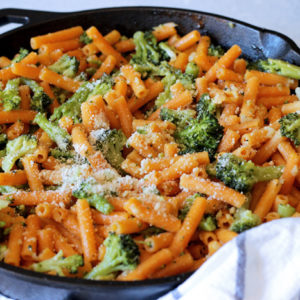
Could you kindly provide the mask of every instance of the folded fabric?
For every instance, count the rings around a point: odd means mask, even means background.
[[[189,299],[214,300],[292,300],[300,299],[300,218],[286,218],[267,223],[245,232],[224,246],[202,265],[200,269],[181,285],[158,300],[185,300]]]

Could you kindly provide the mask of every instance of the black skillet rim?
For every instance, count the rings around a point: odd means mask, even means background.
[[[125,287],[123,288],[138,287],[156,285],[163,285],[167,283],[172,283],[181,282],[191,276],[194,273],[187,273],[169,277],[157,279],[149,279],[138,281],[110,281],[90,280],[79,278],[60,277],[36,272],[0,262],[0,268],[8,272],[6,275],[15,276],[26,281],[43,285],[55,284],[57,288],[64,288],[67,286],[75,290],[80,289],[93,288],[98,288],[102,286],[109,287]],[[292,39],[285,35],[276,31],[270,30],[260,27],[235,19],[216,14],[193,10],[177,8],[157,6],[126,6],[122,7],[110,7],[106,8],[71,12],[54,12],[9,8],[5,8],[0,11],[15,12],[15,13],[20,12],[32,14],[36,12],[39,13],[51,14],[45,21],[39,22],[30,21],[24,25],[0,35],[0,38],[22,30],[26,27],[26,29],[64,18],[70,15],[74,16],[94,13],[99,11],[108,13],[112,11],[116,11],[120,10],[125,11],[134,9],[139,10],[154,11],[152,10],[168,11],[171,13],[175,11],[187,13],[206,15],[218,18],[230,22],[240,24],[260,32],[266,32],[279,37],[286,41],[294,51],[300,54],[300,49]],[[53,12],[53,17],[50,16]]]

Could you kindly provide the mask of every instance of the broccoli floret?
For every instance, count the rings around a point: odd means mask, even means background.
[[[1,96],[4,110],[7,111],[18,109],[20,107],[21,99],[19,92],[20,78],[16,78],[14,79],[8,80],[5,88],[1,93]]]
[[[8,207],[11,202],[9,197],[8,195],[7,199],[0,199],[0,210],[4,208]]]
[[[61,150],[66,150],[70,144],[71,138],[67,131],[55,124],[49,121],[44,114],[40,113],[38,113],[35,117],[33,121],[34,122],[36,123],[49,135],[50,139],[54,141],[58,146]]]
[[[19,53],[12,59],[11,63],[18,63],[23,59],[29,54],[29,51],[28,50],[24,48],[20,48]]]
[[[205,115],[210,114],[215,115],[215,116],[219,114],[219,106],[215,104],[208,94],[204,93],[200,98],[196,106],[197,113],[198,119],[200,119]]]
[[[35,137],[27,135],[22,135],[12,140],[11,140],[7,143],[6,148],[6,155],[3,160],[2,163],[2,168],[5,172],[9,172],[12,168],[17,160],[28,154],[32,153],[36,148],[37,146],[37,141]]]
[[[280,129],[281,135],[286,137],[290,139],[296,146],[300,146],[300,114],[296,113],[290,113],[286,115],[279,120],[280,125]]]
[[[266,60],[261,60],[257,62],[254,64],[250,64],[252,68],[256,68],[262,71],[277,74],[291,78],[298,79],[300,79],[300,67],[278,59],[272,59],[270,58]]]
[[[68,151],[62,150],[58,148],[54,148],[50,150],[50,155],[59,160],[63,162],[67,161],[69,159],[74,159],[76,157],[76,153],[74,151],[70,150]]]
[[[70,96],[71,95],[70,92],[55,86],[51,87],[52,90],[56,99],[58,100],[59,104],[61,104],[65,103]]]
[[[98,184],[99,185],[95,179],[91,177],[90,177],[80,183],[79,187],[74,190],[72,194],[73,194],[73,196],[79,199],[86,199],[92,207],[101,212],[104,214],[108,214],[114,210],[114,208],[112,204],[106,199],[104,195],[96,193],[95,192],[95,188]]]
[[[137,31],[133,36],[133,40],[135,45],[135,49],[136,53],[132,56],[132,62],[134,63],[147,65],[149,63],[156,65],[158,65],[160,61],[160,55],[156,39],[151,32],[145,32]]]
[[[195,194],[185,199],[183,207],[179,210],[178,217],[181,221],[183,221],[188,213],[194,201],[197,197],[206,197],[206,195],[198,193]]]
[[[190,122],[190,120],[194,118],[197,112],[191,109],[181,110],[177,110],[169,109],[164,107],[161,109],[160,116],[161,120],[167,121],[171,122],[177,126],[177,128],[181,130],[185,128]]]
[[[230,187],[240,192],[246,193],[250,191],[255,183],[263,181],[269,181],[274,179],[278,179],[282,174],[283,167],[279,166],[269,166],[265,167],[257,166],[251,161],[247,161],[230,153],[225,153],[218,156],[217,162],[215,166],[215,170],[216,178],[222,181],[225,185]],[[208,167],[207,170],[210,176],[211,174]]]
[[[176,51],[170,46],[165,42],[160,42],[158,45],[161,51],[162,60],[167,60],[167,61],[176,59]]]
[[[239,208],[236,212],[234,216],[234,221],[231,226],[230,230],[240,233],[242,232],[258,225],[261,223],[259,216],[255,214],[250,210],[242,208]]]
[[[3,261],[6,254],[7,248],[7,246],[5,245],[0,245],[0,261]]]
[[[66,54],[62,56],[55,62],[55,63],[49,66],[50,67],[48,68],[57,73],[68,77],[73,78],[75,77],[78,71],[79,66],[79,62],[76,57],[72,56],[72,57]]]
[[[44,90],[36,81],[25,78],[22,78],[22,83],[28,85],[32,91],[33,95],[31,99],[31,109],[41,112],[45,112],[50,104],[52,103],[52,99],[44,92]]]
[[[87,100],[89,96],[96,95],[100,95],[104,96],[113,86],[113,81],[111,77],[105,74],[100,79],[94,82],[87,82],[83,83],[73,96],[66,102],[54,110],[54,113],[50,116],[50,121],[57,121],[64,116],[69,117],[76,123],[81,122],[81,104]]]
[[[193,78],[197,78],[197,77],[199,73],[199,68],[196,63],[192,62],[189,62],[186,67],[185,72],[185,74],[191,75]]]
[[[220,45],[216,46],[213,44],[212,43],[208,49],[208,55],[211,56],[215,56],[220,57],[224,55],[225,51]]]
[[[65,276],[63,270],[67,270],[71,273],[77,273],[79,267],[83,266],[84,262],[82,256],[78,254],[73,255],[65,258],[63,255],[63,251],[61,249],[55,256],[47,260],[45,260],[41,262],[32,264],[31,268],[35,271],[38,272],[49,272],[54,271],[59,276]]]
[[[124,134],[121,130],[112,129],[99,129],[101,130],[93,131],[93,135],[96,141],[96,149],[101,151],[106,159],[117,171],[122,172],[121,165],[124,159],[122,155],[122,150],[126,143],[126,138]]]
[[[210,215],[207,215],[202,218],[202,219],[199,226],[200,229],[206,231],[212,231],[216,230],[217,226],[216,225],[216,220],[214,216]]]
[[[18,191],[18,189],[13,186],[4,185],[0,185],[0,194],[8,194],[13,193]]]
[[[87,279],[95,279],[93,280],[104,278],[111,275],[111,276],[115,277],[115,274],[120,271],[125,271],[134,270],[138,264],[140,255],[138,246],[136,244],[133,240],[130,235],[118,235],[114,233],[110,233],[103,243],[106,248],[105,255],[102,261],[89,272],[85,277]]]
[[[279,215],[281,218],[290,217],[296,212],[296,209],[290,205],[288,204],[279,204],[278,206],[278,210],[277,210]]]
[[[80,36],[79,38],[80,42],[84,43],[85,44],[89,44],[93,42],[93,40],[88,36],[86,32],[83,32]]]

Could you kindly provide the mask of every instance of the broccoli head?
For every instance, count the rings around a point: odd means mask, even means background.
[[[296,209],[289,204],[279,204],[277,209],[278,213],[281,218],[290,217],[296,212]]]
[[[69,160],[70,159],[74,159],[76,156],[76,152],[72,150],[66,151],[56,147],[57,148],[52,148],[50,151],[50,155],[59,160],[62,162],[65,162]]]
[[[78,188],[77,188],[72,192],[73,196],[79,199],[86,199],[92,207],[101,212],[104,214],[108,214],[114,210],[113,206],[102,194],[96,193],[94,187],[98,184],[96,180],[92,177],[89,178],[81,182]]]
[[[7,143],[6,148],[6,155],[3,160],[2,163],[2,168],[5,172],[9,172],[12,168],[17,160],[28,154],[31,154],[36,149],[37,145],[37,141],[35,137],[27,135],[22,135],[12,140],[11,140]]]
[[[76,92],[64,103],[55,109],[53,113],[50,118],[50,121],[57,121],[64,116],[69,117],[76,123],[81,122],[81,104],[87,100],[89,96],[96,95],[100,95],[104,96],[113,86],[113,79],[108,75],[104,74],[99,80],[92,82],[84,82]]]
[[[185,72],[185,74],[192,76],[193,78],[197,78],[197,77],[199,73],[199,68],[196,63],[192,62],[189,62],[186,67]]]
[[[78,71],[79,66],[79,62],[76,57],[72,56],[72,57],[66,54],[62,56],[55,62],[55,63],[49,66],[50,67],[48,68],[57,73],[68,77],[73,78],[75,77]]]
[[[93,42],[93,40],[88,36],[86,32],[83,32],[80,36],[79,38],[80,42],[84,43],[85,44],[89,44]]]
[[[124,134],[121,130],[112,129],[100,129],[93,132],[93,136],[95,139],[96,149],[101,151],[106,159],[117,171],[122,172],[121,165],[124,159],[122,155],[122,150],[126,143],[126,138]]]
[[[224,55],[225,51],[220,45],[215,46],[214,44],[211,44],[209,48],[208,49],[208,55],[211,56],[215,56],[220,57]]]
[[[279,120],[280,125],[280,129],[281,135],[286,137],[290,139],[296,146],[300,146],[300,114],[296,113],[290,113],[286,115]]]
[[[209,94],[204,93],[200,98],[196,106],[197,114],[198,119],[200,119],[205,115],[209,114],[217,116],[216,115],[218,114],[219,110],[219,106],[210,98]]]
[[[240,192],[246,193],[250,191],[255,183],[263,181],[269,181],[274,179],[278,179],[282,174],[283,167],[279,166],[269,166],[265,167],[257,166],[251,161],[247,161],[230,153],[225,153],[218,156],[217,161],[215,165],[215,174],[218,179],[222,181],[225,185],[230,187]],[[207,168],[208,175],[214,175],[211,171],[212,168]]]
[[[23,59],[29,54],[29,51],[28,50],[24,48],[20,48],[19,53],[12,59],[11,63],[18,63]]]
[[[162,60],[166,60],[167,61],[176,59],[176,53],[175,49],[174,49],[165,42],[161,42],[158,44],[159,50],[160,48],[161,58]]]
[[[63,255],[63,251],[61,249],[55,256],[49,259],[45,260],[41,262],[32,264],[31,269],[37,272],[51,272],[55,271],[58,276],[65,276],[63,271],[66,270],[73,274],[73,273],[77,273],[79,266],[83,266],[84,262],[82,256],[78,254],[73,255],[65,258]]]
[[[261,223],[260,217],[252,212],[253,211],[243,208],[239,208],[236,212],[234,216],[234,221],[231,225],[230,230],[240,233],[242,232],[258,225]]]
[[[31,109],[41,112],[45,112],[50,104],[52,103],[52,99],[45,93],[43,88],[35,81],[30,79],[24,78],[22,78],[22,83],[28,85],[32,91],[33,92],[33,96],[31,98]]]
[[[133,240],[130,235],[123,235],[125,234],[118,235],[114,233],[109,233],[109,236],[105,239],[104,244],[106,250],[105,255],[102,261],[89,272],[85,277],[87,279],[94,279],[94,280],[106,278],[109,276],[115,277],[116,273],[120,271],[125,271],[134,270],[138,264],[140,255],[138,246],[136,244]]]
[[[49,121],[44,114],[40,113],[38,113],[35,117],[33,121],[34,122],[38,124],[49,136],[51,140],[53,140],[58,146],[61,150],[67,150],[71,140],[71,136],[69,135],[67,131],[55,124]]]
[[[285,61],[283,61],[279,59],[272,59],[270,58],[266,60],[261,60],[253,64],[249,64],[251,68],[255,68],[260,70],[266,72],[277,74],[291,78],[298,79],[300,79],[300,67],[295,65],[293,65]]]
[[[212,231],[216,230],[217,226],[216,225],[216,218],[214,216],[210,215],[207,215],[202,218],[202,219],[199,226],[200,229],[206,231]]]
[[[1,96],[3,104],[3,109],[6,111],[14,110],[19,108],[21,102],[21,98],[19,94],[19,92],[20,78],[16,78],[7,81],[5,89],[1,92]]]

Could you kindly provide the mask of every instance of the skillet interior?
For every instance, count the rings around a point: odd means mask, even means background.
[[[269,31],[238,21],[210,14],[200,12],[167,8],[147,7],[128,7],[122,8],[103,9],[83,12],[67,13],[55,13],[8,9],[0,11],[0,25],[10,21],[25,23],[23,27],[11,31],[0,36],[0,54],[10,57],[22,47],[29,48],[30,37],[58,30],[77,25],[81,25],[85,28],[95,24],[104,35],[112,29],[118,29],[122,34],[130,36],[137,30],[145,30],[162,23],[173,21],[178,25],[179,33],[184,34],[194,29],[198,29],[201,33],[210,35],[214,41],[226,48],[236,43],[241,46],[245,56],[254,60],[263,59],[267,57],[280,58],[291,62],[300,65],[300,51],[296,44],[284,35]],[[134,282],[90,281],[79,279],[62,278],[36,273],[0,263],[0,293],[18,299],[113,299],[154,299],[176,286],[191,274],[187,274],[156,280],[148,280],[140,282]],[[230,22],[234,24],[233,28],[229,27]]]

